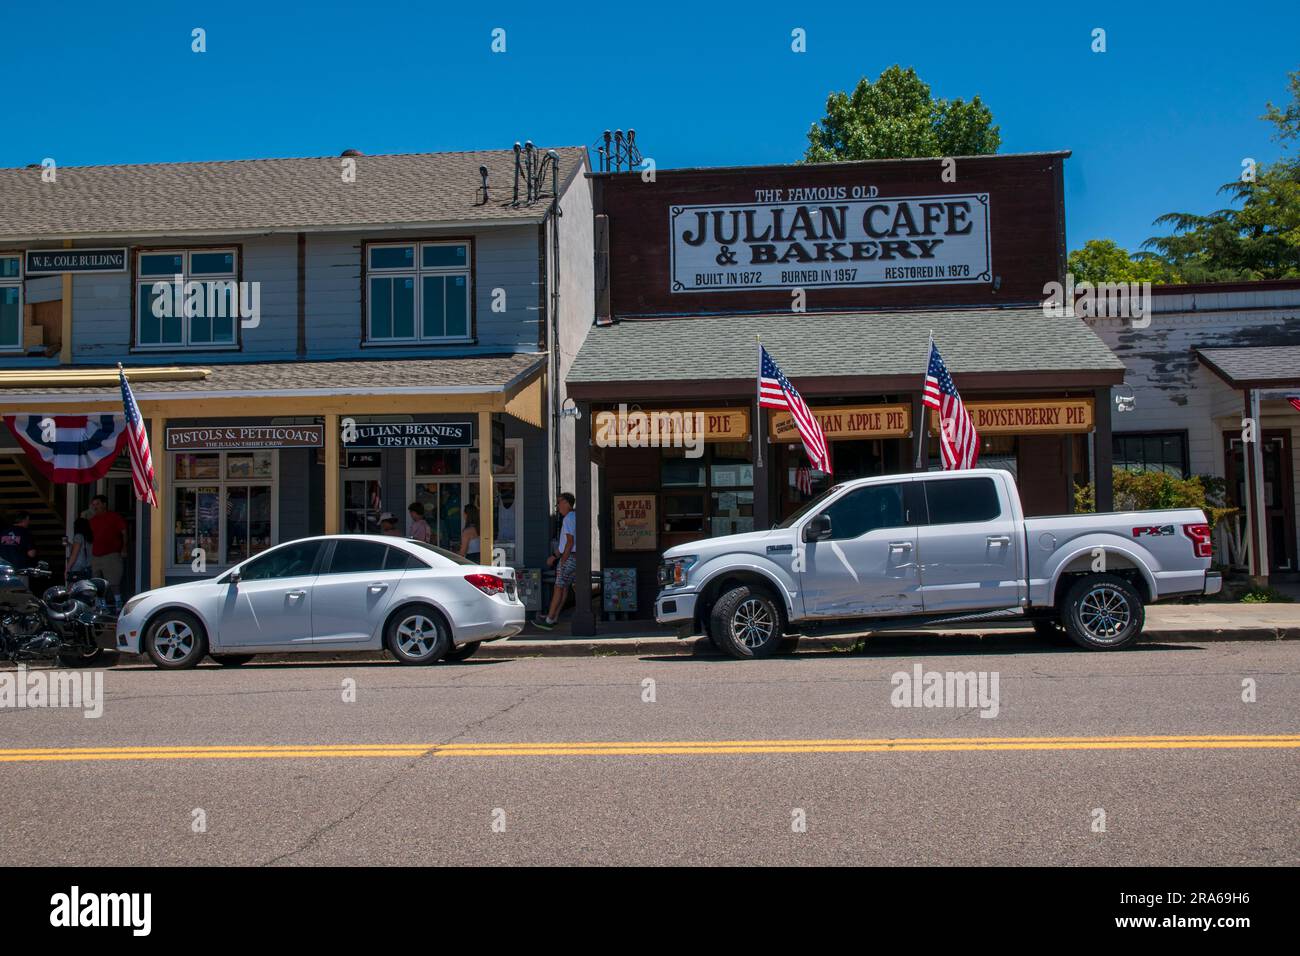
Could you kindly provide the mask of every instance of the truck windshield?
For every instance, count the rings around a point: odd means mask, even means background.
[[[839,485],[833,485],[814,498],[804,504],[792,514],[774,527],[780,529],[789,528],[807,514],[820,506],[830,495],[838,490]]]

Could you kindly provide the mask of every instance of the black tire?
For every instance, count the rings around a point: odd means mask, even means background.
[[[166,610],[155,616],[148,626],[143,643],[144,651],[158,668],[176,670],[193,668],[206,656],[208,643],[205,630],[197,618],[188,612],[177,609]]]
[[[452,648],[443,656],[443,660],[459,662],[468,659],[478,650],[481,645],[480,640],[463,644]]]
[[[728,591],[720,597],[711,610],[709,626],[711,639],[725,652],[736,658],[761,658],[770,656],[778,651],[782,645],[783,616],[776,602],[767,591],[747,586],[739,586]]]
[[[413,604],[402,608],[390,617],[385,629],[385,645],[401,665],[431,665],[444,657],[451,648],[451,640],[441,615],[432,606],[425,604]]]
[[[1067,592],[1062,613],[1062,620],[1067,634],[1078,645],[1090,650],[1117,650],[1132,645],[1141,633],[1144,623],[1144,607],[1139,593],[1127,579],[1113,574],[1097,574],[1080,578]]]
[[[235,667],[240,666],[252,660],[256,656],[253,654],[209,654],[210,658],[222,667]]]

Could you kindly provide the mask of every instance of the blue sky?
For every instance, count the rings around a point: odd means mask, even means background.
[[[644,150],[660,167],[789,162],[803,154],[808,126],[822,114],[826,96],[896,63],[913,66],[940,97],[982,96],[1002,128],[1003,152],[1067,149],[1067,227],[1071,249],[1090,238],[1110,237],[1133,249],[1154,231],[1150,221],[1166,211],[1208,211],[1222,204],[1214,189],[1238,175],[1243,156],[1268,161],[1280,154],[1260,116],[1267,101],[1284,102],[1287,72],[1300,67],[1300,6],[1277,4],[1260,13],[1219,3],[1105,3],[985,5],[937,3],[662,3],[548,4],[409,2],[160,2],[32,4],[3,0],[5,68],[11,84],[0,166],[19,166],[53,156],[60,165],[331,155],[349,147],[372,153],[505,147],[526,137],[546,146],[592,144],[604,128],[635,127]],[[790,52],[790,32],[797,26],[807,30],[808,52]],[[1107,30],[1107,53],[1090,52],[1092,28]],[[193,27],[207,30],[207,53],[190,52]],[[507,53],[491,53],[491,30],[505,28]]]

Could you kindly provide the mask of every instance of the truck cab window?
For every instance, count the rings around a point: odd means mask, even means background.
[[[824,512],[831,518],[831,540],[856,538],[868,532],[884,528],[902,527],[907,524],[901,484],[867,485],[850,492],[830,505]]]
[[[1000,516],[1001,508],[994,479],[986,477],[972,478],[957,478],[928,480],[924,482],[929,514],[929,525],[990,521]]]

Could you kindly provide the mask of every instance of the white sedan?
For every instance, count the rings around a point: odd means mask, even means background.
[[[430,664],[444,658],[465,659],[483,642],[510,637],[523,630],[526,614],[519,597],[513,569],[480,565],[437,547],[409,539],[356,535],[333,535],[296,540],[273,547],[214,577],[152,590],[128,600],[116,624],[118,650],[147,654],[160,669],[193,668],[206,654],[221,665],[241,665],[259,653],[364,651],[385,648],[402,664]]]

